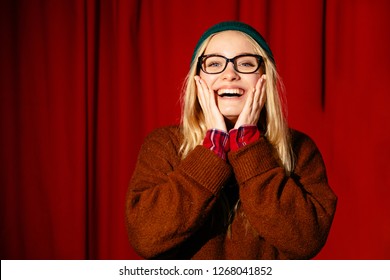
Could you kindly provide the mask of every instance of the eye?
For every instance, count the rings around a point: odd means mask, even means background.
[[[223,63],[220,59],[210,58],[205,61],[205,66],[208,67],[220,67],[224,64]]]
[[[219,67],[220,65],[220,63],[216,62],[209,62],[211,63],[207,64],[207,67]]]
[[[255,67],[257,64],[255,60],[243,60],[245,61],[239,61],[238,64],[240,67]]]

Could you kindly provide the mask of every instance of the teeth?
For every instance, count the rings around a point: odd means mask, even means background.
[[[239,89],[220,89],[217,91],[218,95],[226,94],[230,94],[241,95],[243,94],[243,90]]]

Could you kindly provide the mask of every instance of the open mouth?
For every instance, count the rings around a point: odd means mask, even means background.
[[[242,89],[219,89],[217,92],[218,96],[221,97],[241,97],[243,94],[244,93]]]

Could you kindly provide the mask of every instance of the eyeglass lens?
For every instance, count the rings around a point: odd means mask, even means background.
[[[259,66],[259,61],[258,57],[250,55],[245,56],[240,56],[233,58],[234,69],[238,72],[243,73],[253,73],[258,70]],[[207,73],[212,74],[220,73],[225,70],[228,62],[228,59],[222,56],[208,56],[204,57],[201,66],[203,71]]]

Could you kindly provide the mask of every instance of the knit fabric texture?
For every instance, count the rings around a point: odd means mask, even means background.
[[[179,125],[157,129],[146,138],[139,155],[136,168],[132,178],[127,196],[126,216],[129,241],[140,256],[149,259],[308,259],[316,255],[324,245],[333,219],[337,198],[328,184],[323,160],[314,142],[304,134],[296,132],[292,133],[292,143],[296,158],[296,166],[292,175],[288,176],[280,165],[275,148],[263,137],[256,141],[233,152],[228,152],[228,160],[223,160],[208,149],[200,145],[190,152],[185,159],[181,158],[179,150],[183,139]]]

